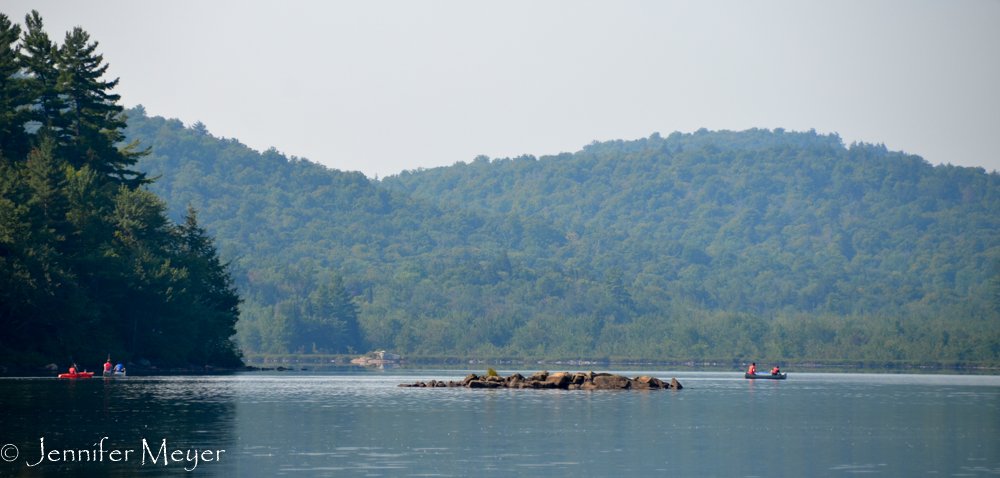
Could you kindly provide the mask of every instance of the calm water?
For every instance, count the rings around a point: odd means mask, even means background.
[[[467,371],[393,371],[387,372],[273,372],[204,377],[131,377],[121,380],[0,379],[0,443],[17,446],[17,459],[0,462],[0,476],[61,476],[208,475],[231,476],[629,476],[664,472],[677,476],[848,476],[859,472],[893,476],[1000,476],[1000,376],[845,374],[790,374],[787,381],[747,381],[739,373],[646,371],[665,380],[675,376],[686,388],[681,391],[591,391],[426,389],[396,388],[397,383],[432,379],[461,379]],[[207,450],[225,450],[215,462],[200,461],[191,473],[192,461],[141,464],[144,437],[155,455],[165,438],[168,452],[181,449],[182,460]],[[132,450],[128,461],[81,462],[68,460],[62,450],[94,449],[102,436],[104,450]],[[40,437],[58,459],[29,467],[40,459]],[[12,458],[13,447],[6,447],[3,457]]]

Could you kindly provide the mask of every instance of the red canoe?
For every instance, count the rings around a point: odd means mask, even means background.
[[[59,374],[57,378],[92,378],[94,374],[93,372],[81,372],[77,373],[70,374],[70,373]]]

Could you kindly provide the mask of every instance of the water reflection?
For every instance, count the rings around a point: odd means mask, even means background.
[[[0,426],[5,442],[17,446],[20,456],[14,462],[0,462],[0,476],[133,476],[137,473],[171,474],[193,464],[172,465],[174,469],[156,470],[148,458],[146,467],[141,465],[142,440],[146,439],[154,453],[166,438],[169,449],[218,449],[235,444],[233,425],[235,420],[234,389],[223,381],[193,378],[130,378],[124,379],[61,380],[48,378],[0,380]],[[83,454],[79,450],[99,450],[122,450],[117,464],[109,453],[96,452]],[[47,453],[58,452],[40,461],[40,451],[43,444]],[[126,463],[123,459],[125,450],[132,450]]]
[[[609,391],[418,389],[394,387],[401,382],[461,379],[466,370],[397,370],[389,372],[259,373],[212,377],[129,378],[121,380],[0,379],[0,422],[4,443],[17,443],[24,455],[36,456],[39,436],[61,447],[86,448],[102,436],[110,437],[105,446],[136,448],[141,439],[168,440],[170,448],[225,449],[222,461],[198,464],[197,473],[224,476],[340,476],[346,474],[452,476],[486,475],[505,476],[574,475],[589,476],[666,472],[680,475],[753,476],[838,476],[869,472],[906,476],[929,473],[987,475],[1000,473],[1000,377],[987,376],[818,374],[790,374],[788,380],[763,383],[742,379],[742,373],[682,372],[642,372],[660,378],[677,377],[686,387],[681,391]],[[186,474],[181,466],[112,466],[90,463],[44,463],[36,468],[25,467],[23,458],[14,463],[0,462],[0,475],[133,476]]]

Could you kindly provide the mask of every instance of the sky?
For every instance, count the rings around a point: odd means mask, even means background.
[[[919,155],[932,163],[1000,169],[1000,0],[939,1],[737,2],[553,1],[467,2],[444,1],[284,2],[233,1],[85,2],[5,0],[0,10],[19,24],[32,8],[42,13],[49,36],[61,43],[66,31],[79,25],[99,43],[124,106],[144,105],[148,114],[181,119],[187,126],[201,120],[213,135],[236,139],[257,150],[274,149],[335,168],[384,177],[408,169],[444,166],[486,155],[494,158],[575,152],[594,140],[637,139],[658,132],[761,128],[838,133],[847,142],[884,143],[889,149]]]

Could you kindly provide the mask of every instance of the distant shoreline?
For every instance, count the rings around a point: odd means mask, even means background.
[[[517,370],[575,368],[581,367],[595,370],[668,368],[675,370],[744,371],[751,362],[728,360],[579,359],[562,360],[514,359],[482,359],[463,357],[416,356],[364,366],[349,362],[358,355],[303,355],[250,355],[244,358],[247,366],[234,368],[205,366],[163,367],[131,365],[127,367],[130,376],[161,376],[230,374],[240,372],[260,372],[277,371],[281,372],[324,371],[353,368],[359,369],[377,367],[383,369],[401,368],[406,369],[439,368],[474,370],[489,367]],[[833,373],[844,372],[995,374],[1000,374],[1000,365],[991,363],[965,362],[874,361],[848,360],[770,361],[766,359],[758,359],[759,368],[777,365],[789,372]],[[0,377],[54,377],[61,372],[24,368],[0,367]]]
[[[434,356],[407,356],[391,365],[407,367],[438,366],[458,367],[495,366],[557,366],[606,368],[611,367],[677,367],[698,369],[744,370],[752,361],[739,359],[673,359],[665,360],[638,358],[561,359],[489,358]],[[858,371],[918,372],[944,371],[990,373],[1000,373],[1000,364],[968,361],[961,362],[846,360],[773,360],[763,358],[752,360],[760,364],[779,365],[784,369],[806,369],[813,372]],[[338,355],[253,354],[243,358],[249,366],[273,368],[279,366],[316,366],[349,365],[352,356]]]

